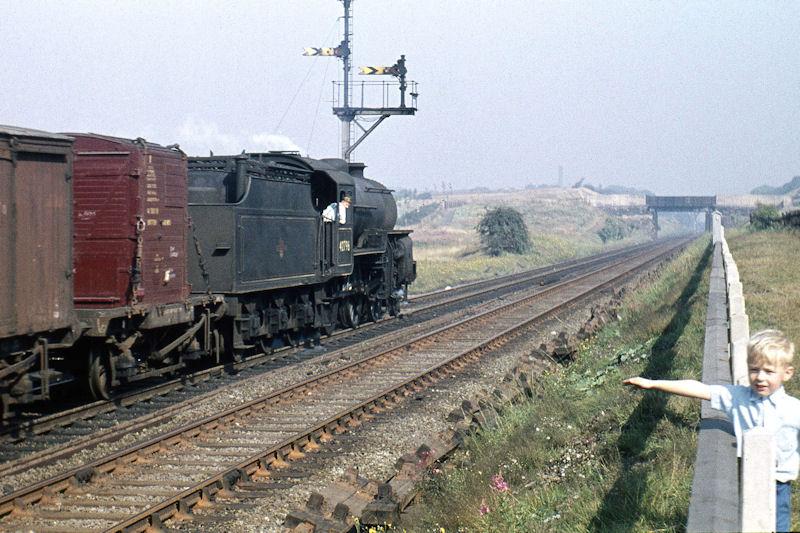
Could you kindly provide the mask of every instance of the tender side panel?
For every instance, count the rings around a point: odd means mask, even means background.
[[[317,218],[303,218],[283,216],[241,216],[239,223],[240,280],[245,287],[248,283],[284,281],[288,286],[301,281],[307,277],[313,281],[316,273],[316,247],[318,222]]]
[[[191,289],[194,293],[202,293],[208,290],[215,292],[231,292],[234,286],[237,253],[235,236],[236,227],[235,209],[226,205],[190,205],[189,211],[193,221],[194,231],[190,231],[187,239],[189,248],[189,259],[188,264]],[[208,277],[208,283],[204,278],[204,270]],[[198,247],[203,256],[198,256]]]

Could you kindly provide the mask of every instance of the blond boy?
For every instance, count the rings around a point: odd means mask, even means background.
[[[783,388],[783,383],[791,378],[794,372],[792,364],[794,345],[779,330],[763,330],[752,335],[748,343],[747,356],[749,387],[734,385],[709,385],[693,380],[652,380],[640,377],[626,379],[623,383],[640,388],[657,390],[688,397],[711,401],[712,407],[725,413],[732,422],[737,442],[737,454],[741,457],[742,434],[749,429],[762,426],[774,431],[776,438],[776,531],[791,531],[791,493],[790,482],[798,477],[800,466],[800,456],[798,452],[798,436],[800,432],[800,400],[788,395]]]

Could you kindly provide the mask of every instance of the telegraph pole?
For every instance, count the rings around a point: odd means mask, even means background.
[[[361,92],[361,106],[353,106],[354,90],[351,72],[351,39],[352,35],[351,24],[352,17],[351,6],[353,0],[341,0],[344,8],[344,26],[343,39],[337,48],[305,48],[304,55],[311,56],[338,56],[343,62],[343,82],[334,82],[334,102],[333,113],[339,117],[341,124],[341,157],[349,162],[353,150],[385,119],[393,115],[414,115],[416,111],[417,85],[414,81],[407,82],[406,78],[405,55],[401,55],[400,59],[391,67],[379,66],[360,67],[360,75],[390,75],[398,78],[398,82],[361,82],[359,87]],[[382,96],[382,107],[364,107],[366,92],[373,89],[379,89]],[[397,85],[400,93],[398,107],[387,106],[388,87]],[[368,128],[361,125],[358,116],[378,116],[377,120]],[[362,129],[362,135],[353,142],[353,124]],[[406,93],[410,83],[412,104],[406,107]]]

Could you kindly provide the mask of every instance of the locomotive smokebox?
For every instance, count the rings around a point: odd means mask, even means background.
[[[378,230],[389,231],[393,229],[397,220],[397,206],[391,190],[378,182],[364,177],[363,170],[365,166],[361,163],[352,163],[349,170],[354,179],[356,192],[355,201],[354,234],[356,238],[361,235],[367,230]]]

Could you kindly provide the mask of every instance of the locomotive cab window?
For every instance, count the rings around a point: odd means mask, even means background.
[[[329,204],[337,201],[337,183],[326,174],[321,172],[314,172],[310,177],[312,202],[314,209],[321,213]]]

